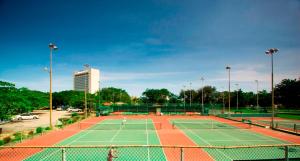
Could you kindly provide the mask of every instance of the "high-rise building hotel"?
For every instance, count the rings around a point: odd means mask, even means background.
[[[74,90],[77,91],[85,91],[85,90],[89,93],[95,94],[93,93],[95,93],[99,90],[100,72],[98,69],[95,69],[93,68],[88,67],[82,71],[76,72],[74,72]]]

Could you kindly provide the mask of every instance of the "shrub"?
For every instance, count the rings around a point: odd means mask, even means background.
[[[22,139],[22,133],[21,132],[18,132],[13,134],[14,136],[14,141],[18,141]]]
[[[51,130],[51,128],[50,127],[46,127],[45,130]]]
[[[68,120],[70,119],[68,118],[59,118],[59,121],[61,121],[63,125],[66,125]]]
[[[34,133],[34,131],[30,131],[29,130],[28,135],[32,136]]]
[[[42,133],[43,129],[42,127],[37,127],[36,129],[36,133]]]
[[[74,116],[76,117],[72,117],[73,122],[77,122],[80,118],[80,116]]]
[[[7,136],[3,138],[4,144],[5,144],[11,141],[11,137],[9,136]]]
[[[71,117],[75,117],[78,116],[78,113],[73,112],[71,115]]]
[[[73,120],[72,119],[68,119],[67,122],[67,124],[72,124],[73,122]]]
[[[0,140],[0,146],[4,145],[5,144],[3,140]]]

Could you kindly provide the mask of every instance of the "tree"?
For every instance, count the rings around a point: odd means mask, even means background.
[[[154,103],[162,104],[167,103],[170,99],[171,97],[172,101],[175,101],[176,98],[175,95],[170,92],[166,89],[162,88],[164,89],[146,89],[146,91],[144,91],[141,98],[144,102],[145,103],[149,103],[156,104]]]
[[[96,98],[95,96],[95,99],[96,103],[99,99],[100,96],[100,102],[111,102],[115,103],[116,102],[131,103],[131,99],[129,95],[125,90],[117,88],[111,87],[107,87],[109,88],[105,88],[101,89],[100,93],[100,95],[98,91]]]
[[[38,109],[47,105],[48,103],[48,99],[47,94],[39,91],[33,91],[26,88],[21,88],[19,89],[15,87],[15,84],[7,82],[1,81],[0,82],[0,118],[1,120],[5,119],[9,119],[12,115],[20,114],[18,113],[30,112],[35,109]]]
[[[294,80],[289,79],[285,79],[280,82],[280,83],[276,85],[275,90],[275,98],[276,104],[280,104],[288,108],[299,108],[300,106],[300,80],[298,80],[294,79]]]

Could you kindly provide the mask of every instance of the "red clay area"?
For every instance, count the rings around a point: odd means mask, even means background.
[[[51,146],[79,132],[83,129],[81,129],[77,128],[78,124],[75,123],[62,130],[55,130],[40,136],[33,139],[27,140],[23,142],[16,145],[14,146]],[[43,150],[44,149],[34,148],[26,149],[26,150],[18,148],[14,148],[12,149],[6,149],[0,150],[0,160],[3,161],[12,161],[21,160],[25,159],[34,154]],[[102,118],[90,118],[83,121],[93,122],[96,123],[104,119]]]
[[[152,116],[151,119],[155,122],[161,122],[162,124],[162,128],[161,130],[157,130],[157,133],[160,139],[161,145],[169,145],[188,146],[197,146],[194,142],[187,137],[182,131],[178,129],[174,129],[170,123],[169,120],[170,117],[166,116]],[[201,149],[183,149],[184,151],[184,160],[194,160],[192,161],[203,160],[210,161],[214,160],[210,155]],[[168,160],[169,161],[178,161],[180,157],[180,152],[178,148],[175,152],[174,149],[166,148],[165,148],[164,151]],[[171,117],[174,118],[186,118],[184,117],[176,116],[178,117]]]

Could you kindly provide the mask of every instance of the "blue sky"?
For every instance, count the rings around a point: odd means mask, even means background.
[[[125,89],[132,95],[138,96],[147,88],[167,88],[176,94],[182,89],[183,85],[187,85],[191,82],[194,89],[201,87],[200,77],[205,77],[204,85],[216,86],[218,90],[227,90],[227,73],[224,67],[229,64],[232,68],[232,84],[238,83],[240,88],[246,91],[252,91],[256,89],[255,80],[260,80],[260,89],[270,90],[270,57],[264,54],[265,49],[275,47],[280,49],[279,53],[274,56],[275,83],[285,78],[295,79],[300,77],[300,0],[206,0],[142,0],[118,0],[84,1],[74,0],[66,1],[0,0],[0,79],[16,83],[18,87],[25,87],[48,92],[49,76],[42,69],[49,64],[49,53],[48,44],[53,41],[60,49],[53,54],[53,78],[54,82],[53,89],[57,91],[72,89],[73,82],[72,77],[73,72],[82,69],[85,63],[101,70],[101,87],[113,86]]]

